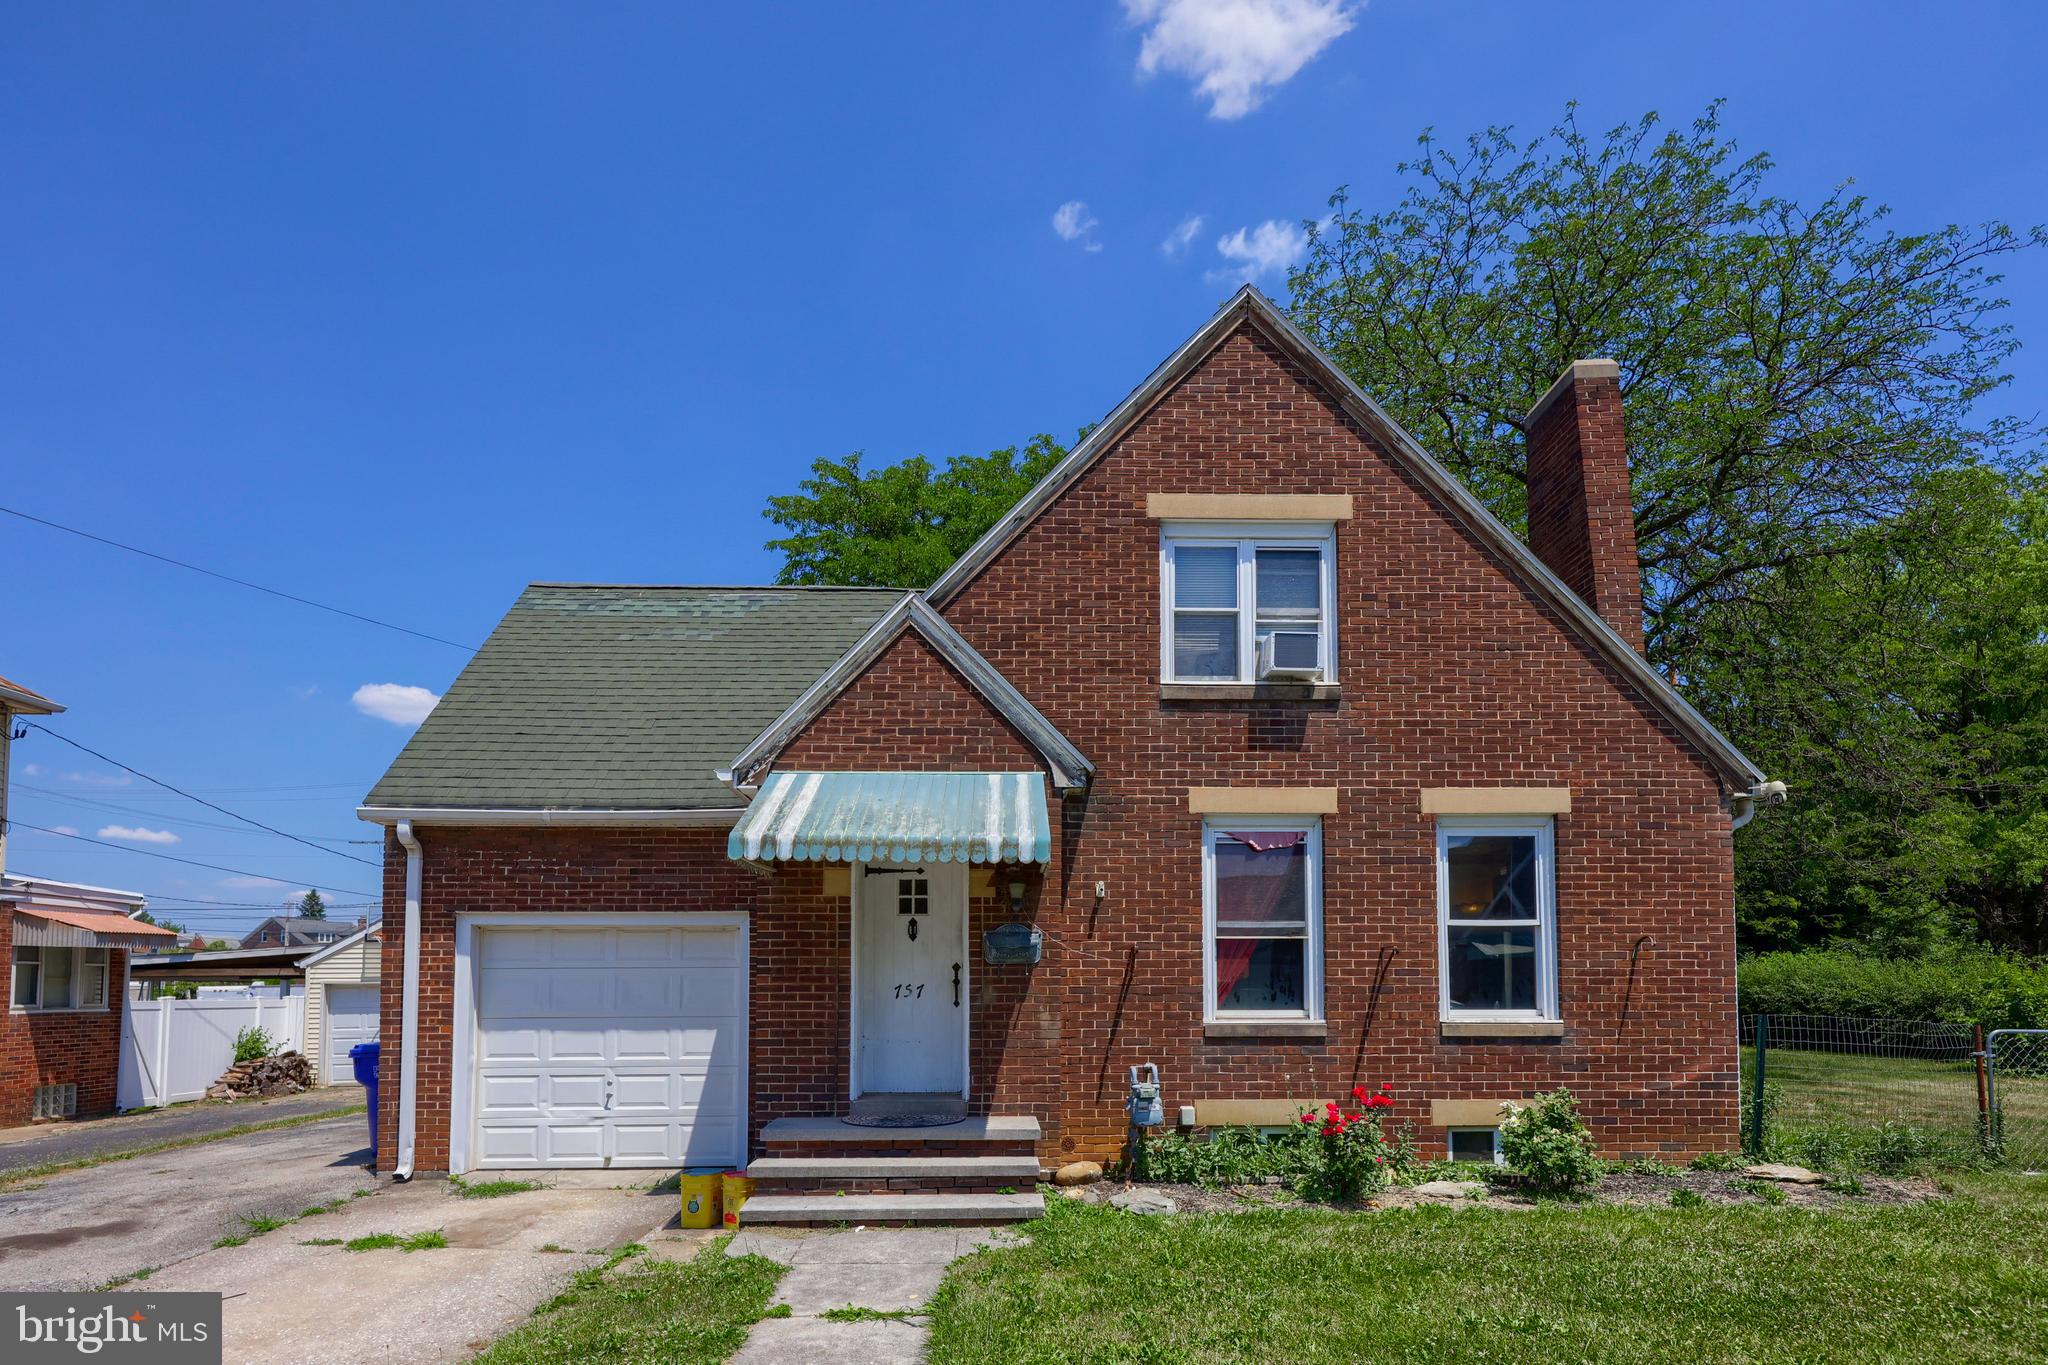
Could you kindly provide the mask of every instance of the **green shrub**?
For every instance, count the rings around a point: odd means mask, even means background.
[[[1909,960],[1881,958],[1848,951],[1808,950],[1759,954],[1743,958],[1738,966],[1739,1009],[1745,1014],[1826,1015],[1982,1024],[1987,1029],[2048,1027],[2048,961],[1978,950],[1961,950]]]
[[[1355,1086],[1350,1094],[1356,1109],[1344,1109],[1332,1100],[1324,1111],[1304,1113],[1300,1122],[1314,1160],[1295,1186],[1305,1198],[1332,1203],[1356,1203],[1386,1188],[1393,1178],[1403,1149],[1385,1136],[1378,1112],[1393,1105],[1386,1085],[1375,1095]],[[1412,1160],[1412,1142],[1407,1149]]]
[[[1541,1192],[1566,1193],[1598,1180],[1601,1168],[1590,1134],[1578,1112],[1570,1090],[1562,1087],[1525,1104],[1505,1104],[1499,1133],[1503,1164],[1526,1184]]]
[[[259,1026],[248,1026],[239,1031],[235,1038],[233,1059],[236,1064],[270,1056],[274,1048],[274,1043],[268,1032]]]
[[[1219,1127],[1210,1129],[1204,1139],[1176,1130],[1145,1138],[1140,1148],[1138,1178],[1152,1181],[1213,1186],[1252,1183],[1271,1175],[1291,1180],[1302,1176],[1312,1162],[1305,1133],[1289,1130],[1268,1136],[1251,1127]]]

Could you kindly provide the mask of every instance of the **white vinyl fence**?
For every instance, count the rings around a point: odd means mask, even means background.
[[[122,1109],[146,1108],[199,1099],[233,1062],[234,1039],[244,1027],[259,1026],[268,1032],[277,1052],[303,1047],[305,996],[301,993],[288,998],[206,997],[195,999],[126,1000],[116,1104]]]

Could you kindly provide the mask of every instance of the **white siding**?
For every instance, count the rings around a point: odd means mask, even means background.
[[[325,1083],[325,1046],[327,1003],[326,987],[331,984],[378,984],[380,979],[381,941],[379,936],[373,935],[307,968],[305,983],[306,1008],[304,1053],[313,1067],[317,1083]]]

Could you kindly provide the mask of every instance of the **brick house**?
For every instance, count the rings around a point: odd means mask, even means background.
[[[1182,345],[1003,521],[928,590],[530,586],[368,798],[361,815],[386,827],[383,1119],[401,1171],[751,1162],[764,1187],[748,1218],[822,1216],[806,1190],[853,1190],[882,1203],[838,1215],[888,1218],[1028,1215],[1037,1196],[992,1194],[1064,1159],[1114,1156],[1124,1141],[1127,1067],[1157,1065],[1169,1122],[1285,1124],[1305,1104],[1385,1080],[1426,1145],[1484,1157],[1499,1101],[1568,1083],[1610,1155],[1731,1148],[1738,1128],[1731,832],[1781,793],[1645,662],[1617,366],[1576,362],[1529,413],[1531,542],[1507,531],[1256,291],[1246,288]]]
[[[61,713],[63,706],[19,684],[0,677],[0,957],[8,966],[8,1009],[0,1018],[0,1127],[39,1119],[108,1112],[116,1106],[123,986],[129,951],[176,944],[176,932],[130,918],[145,907],[142,894],[5,873],[9,750],[17,717]]]

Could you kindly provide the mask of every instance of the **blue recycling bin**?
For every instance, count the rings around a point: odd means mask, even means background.
[[[355,1079],[366,1088],[368,1122],[373,1165],[377,1154],[378,1140],[378,1102],[379,1072],[381,1045],[377,1041],[355,1045],[349,1051]]]

